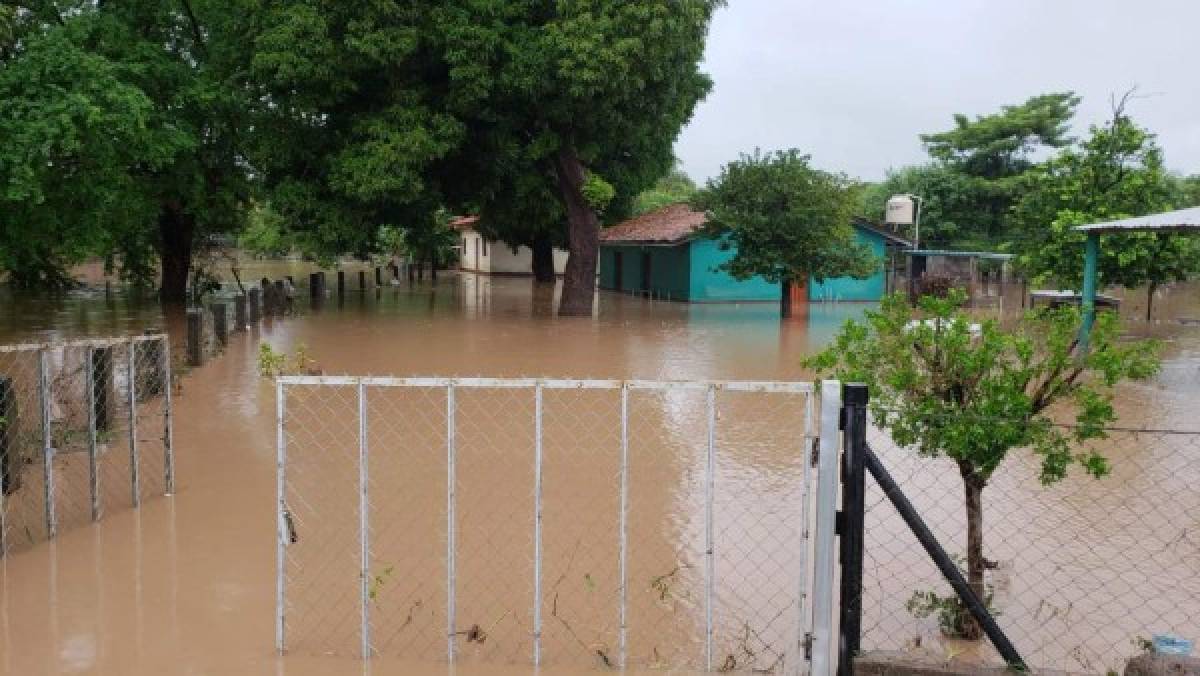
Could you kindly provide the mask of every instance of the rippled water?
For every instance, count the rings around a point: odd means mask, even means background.
[[[799,359],[827,342],[846,318],[860,315],[862,304],[812,305],[806,317],[780,323],[773,305],[684,305],[601,293],[595,319],[560,319],[554,316],[555,294],[535,291],[529,280],[444,273],[439,281],[352,293],[286,319],[265,322],[250,333],[234,335],[224,354],[189,374],[177,402],[178,493],[171,499],[146,502],[140,511],[113,514],[99,524],[64,533],[53,543],[5,559],[0,591],[0,668],[6,673],[361,673],[364,667],[354,660],[274,655],[274,390],[255,370],[260,340],[288,350],[304,344],[326,373],[410,375],[602,377],[660,379],[806,379]],[[178,340],[180,323],[151,302],[137,302],[98,290],[51,301],[5,296],[0,307],[0,342],[133,332],[166,326]],[[1140,328],[1168,340],[1166,367],[1156,383],[1127,391],[1119,406],[1132,424],[1186,424],[1198,418],[1193,398],[1200,394],[1200,330],[1169,322]],[[776,472],[763,473],[762,460],[747,464],[730,457],[720,469],[730,481],[744,481],[743,501],[788,494],[795,459],[776,458]],[[677,505],[692,504],[695,458],[683,455],[643,477],[642,491],[664,486]],[[589,493],[595,473],[609,470],[602,459],[587,472],[554,471],[555,491]],[[1176,318],[1199,315],[1195,288],[1179,291],[1164,304]],[[265,264],[242,273],[245,279],[307,272],[305,265]],[[528,668],[466,664],[454,673],[527,673]],[[424,674],[446,668],[380,661],[374,668]],[[694,538],[695,523],[679,517],[676,529],[683,542]],[[695,419],[684,416],[666,427],[695,431]],[[611,496],[605,493],[594,498],[607,509]],[[593,669],[594,665],[566,664],[561,669]],[[686,440],[666,448],[691,448]]]

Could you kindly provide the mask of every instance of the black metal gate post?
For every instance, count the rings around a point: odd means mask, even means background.
[[[859,652],[861,636],[865,478],[866,416],[869,393],[866,385],[861,383],[843,384],[842,411],[843,445],[841,473],[842,489],[842,508],[839,515],[840,555],[841,571],[838,658],[838,673],[843,676],[853,674],[853,656]]]

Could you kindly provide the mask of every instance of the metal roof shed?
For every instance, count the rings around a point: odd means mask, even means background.
[[[1086,349],[1088,336],[1094,322],[1099,246],[1099,235],[1139,232],[1187,233],[1200,234],[1200,206],[1184,209],[1078,226],[1074,229],[1087,234],[1085,249],[1085,263],[1083,287],[1083,323],[1080,330],[1079,344],[1082,349]]]

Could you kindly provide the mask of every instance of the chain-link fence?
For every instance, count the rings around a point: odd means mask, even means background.
[[[1026,451],[1013,450],[991,478],[983,492],[983,538],[986,563],[985,593],[998,623],[1030,667],[1099,673],[1123,671],[1125,659],[1145,651],[1156,634],[1200,640],[1200,431],[1110,429],[1104,438],[1087,442],[1080,452],[1097,451],[1109,459],[1112,473],[1097,480],[1078,470],[1057,484],[1040,484],[1041,459]],[[953,591],[874,481],[867,479],[863,595],[863,649],[923,652],[942,657],[997,658],[989,642],[952,639],[955,624],[966,612],[959,610]],[[949,554],[965,556],[967,524],[963,480],[951,459],[921,457],[912,449],[897,447],[885,432],[872,429],[867,442]]]
[[[53,537],[60,531],[100,519],[109,510],[138,505],[146,497],[173,491],[173,456],[171,446],[171,368],[169,343],[165,334],[128,338],[0,346],[0,478],[4,484],[0,501],[0,554],[15,551]]]
[[[278,649],[311,654],[386,655],[423,660],[639,668],[682,667],[781,673],[804,670],[804,644],[809,628],[811,451],[816,432],[813,386],[808,383],[686,383],[512,379],[411,379],[295,376],[278,380],[279,508]]]

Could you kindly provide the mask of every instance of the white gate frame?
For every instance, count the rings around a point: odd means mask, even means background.
[[[626,628],[629,394],[631,390],[688,390],[705,392],[707,426],[704,495],[704,565],[705,669],[713,671],[714,540],[713,515],[716,438],[716,391],[808,394],[803,442],[811,437],[813,383],[770,381],[670,381],[593,379],[283,376],[276,378],[277,503],[276,507],[277,539],[275,637],[278,654],[285,654],[286,548],[289,542],[288,510],[285,503],[287,454],[285,428],[287,386],[356,386],[359,441],[359,533],[362,561],[360,654],[363,659],[371,658],[368,579],[369,533],[367,418],[367,387],[445,388],[447,396],[447,562],[447,660],[455,662],[455,455],[455,392],[456,388],[531,389],[535,396],[534,585],[533,666],[541,665],[542,400],[545,389],[619,390],[620,396],[619,590],[618,669],[626,667]],[[841,382],[828,380],[822,382],[816,496],[810,496],[812,462],[804,461],[805,500],[802,509],[804,519],[797,605],[800,654],[811,653],[810,674],[828,676],[834,672],[833,648],[834,520],[838,490],[839,425]],[[809,505],[815,499],[814,563],[810,572],[807,560]],[[808,582],[812,591],[812,606],[808,605]]]

